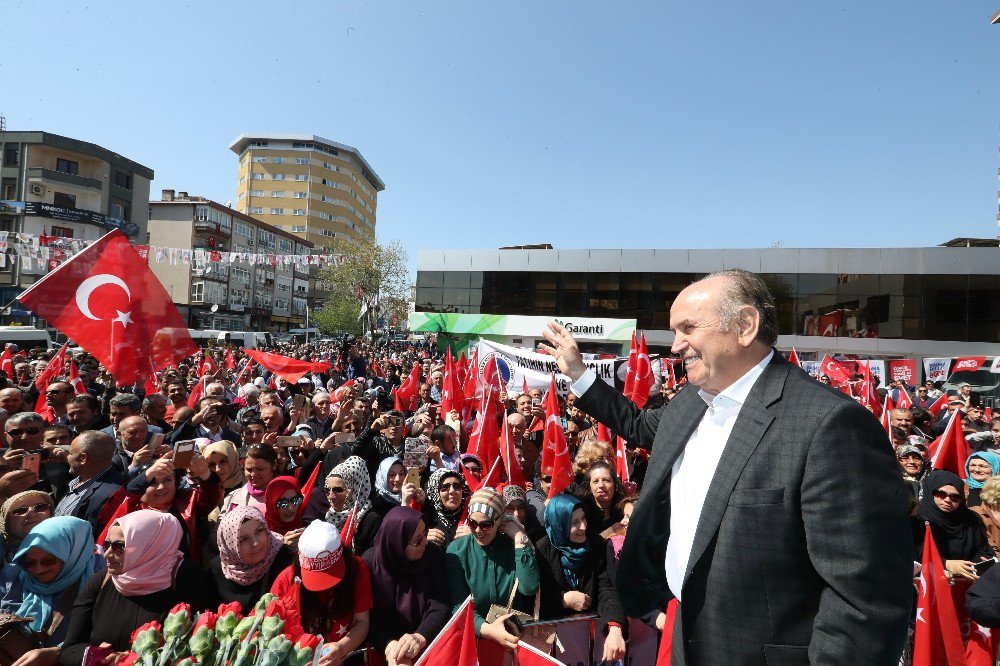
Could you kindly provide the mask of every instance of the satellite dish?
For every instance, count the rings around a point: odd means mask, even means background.
[[[217,304],[213,304],[210,309],[210,310],[212,313],[216,313],[219,309],[219,305]]]

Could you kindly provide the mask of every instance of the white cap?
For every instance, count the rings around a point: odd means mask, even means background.
[[[301,569],[302,584],[310,591],[319,591],[329,589],[338,584],[344,576],[346,568],[345,555],[338,528],[323,520],[316,520],[305,528],[298,540],[298,556]]]

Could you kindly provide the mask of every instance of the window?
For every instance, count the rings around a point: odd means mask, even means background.
[[[19,163],[19,151],[17,146],[9,146],[4,148],[3,159],[3,164],[6,166],[17,166]]]
[[[284,191],[272,191],[271,193],[271,197],[274,198],[283,198],[285,195]]]
[[[308,158],[298,157],[300,158],[296,158],[296,163],[300,165],[308,165],[309,163],[309,158]]]
[[[246,181],[246,177],[247,176],[244,175],[240,176],[239,182],[241,185],[245,183]]]
[[[234,233],[238,235],[249,239],[253,237],[253,228],[249,225],[241,221],[236,222]],[[264,209],[258,209],[261,214]]]
[[[298,192],[294,192],[294,198],[299,199],[305,199],[309,196],[307,192],[300,192],[296,191]]]
[[[278,248],[283,251],[288,252],[292,252],[292,242],[290,239],[282,238],[278,240]]]
[[[264,195],[264,191],[262,190],[250,190],[250,195],[254,197],[263,197]]]
[[[76,196],[70,194],[59,192],[53,192],[53,202],[56,206],[68,208],[76,208]]]
[[[267,157],[254,157],[252,162],[259,163],[267,163],[268,160]]]
[[[282,164],[287,163],[287,158],[283,157],[274,157],[272,161],[276,164]]]
[[[332,180],[326,179],[322,179],[322,184],[328,186],[332,188],[337,189],[339,188],[339,184],[336,182]]]
[[[73,238],[74,234],[74,229],[65,227],[57,226],[53,226],[51,229],[51,235],[64,238]]]
[[[257,172],[259,173],[253,173],[252,175],[252,179],[257,180],[264,180],[266,176],[266,174],[261,173]]]
[[[270,208],[270,209],[269,213],[273,215],[284,215],[284,209],[282,208]]]
[[[296,175],[295,180],[300,182],[304,182],[308,180],[308,175],[306,174],[300,174]]]
[[[283,174],[277,173],[272,175],[272,179],[278,181],[282,181],[286,180],[286,174]]]
[[[252,214],[263,214],[265,210],[261,207],[251,207],[249,210],[251,215]]]
[[[132,188],[132,184],[131,175],[122,171],[116,169],[114,172],[113,181],[116,186],[131,190]]]
[[[303,216],[306,215],[306,209],[293,209],[293,215],[299,216]]]
[[[338,166],[332,164],[327,162],[323,162],[323,167],[329,170],[336,172],[340,171],[339,170]]]
[[[283,283],[278,283],[277,285],[278,291],[283,292],[289,292],[291,291],[291,287],[289,284]]]
[[[205,284],[202,280],[198,282],[193,282],[191,286],[191,303],[200,303],[204,302],[204,294]]]
[[[256,147],[266,147],[270,144],[269,143],[268,141],[255,141],[251,144]]]
[[[56,163],[56,171],[73,175],[78,175],[79,169],[79,162],[73,161],[63,158],[57,158]]]
[[[110,207],[110,216],[128,221],[129,217],[129,207],[126,205],[120,202],[112,200]]]
[[[306,232],[307,227],[303,225],[299,225],[301,226],[292,226],[290,230],[294,233],[302,233]]]

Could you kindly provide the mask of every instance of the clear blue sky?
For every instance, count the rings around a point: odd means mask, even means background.
[[[154,168],[153,192],[172,187],[224,201],[235,197],[236,161],[227,144],[241,132],[301,132],[321,135],[359,148],[388,186],[379,198],[378,235],[404,241],[414,261],[418,249],[550,242],[559,247],[766,247],[779,238],[789,247],[933,245],[955,236],[995,237],[1000,135],[1000,27],[988,23],[1000,0],[931,1],[602,2],[332,2],[58,2],[5,2],[0,17],[0,109],[12,130],[45,130],[95,142]]]

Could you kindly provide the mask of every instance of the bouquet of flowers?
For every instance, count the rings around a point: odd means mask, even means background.
[[[266,593],[247,616],[242,616],[240,603],[222,604],[216,612],[208,611],[193,616],[188,604],[179,604],[172,609],[162,624],[151,622],[139,627],[132,635],[131,652],[118,666],[308,666],[313,663],[322,646],[322,636],[303,635],[294,644],[284,632],[287,612],[280,600]]]

